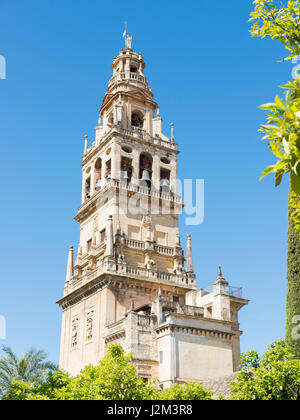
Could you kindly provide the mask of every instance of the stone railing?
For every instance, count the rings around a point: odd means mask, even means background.
[[[222,293],[225,295],[228,295],[233,297],[242,298],[242,287],[238,287],[228,286],[228,290],[227,288],[223,289]],[[213,293],[214,291],[214,286],[209,286],[202,289],[204,294],[204,295]]]
[[[126,246],[130,248],[142,250],[146,249],[145,248],[145,242],[131,239],[127,239],[126,242]]]
[[[181,275],[177,274],[162,272],[156,270],[152,270],[142,267],[136,267],[128,266],[125,264],[117,264],[113,261],[105,260],[107,261],[101,261],[100,265],[95,270],[84,269],[82,274],[79,278],[73,277],[71,282],[65,287],[65,295],[75,290],[96,279],[103,274],[111,274],[124,277],[130,277],[141,280],[177,286],[190,289],[196,289],[196,276],[187,276],[185,273]]]
[[[126,266],[126,273],[130,276],[141,279],[155,282],[159,282],[176,285],[184,287],[192,288],[196,288],[196,282],[194,278],[187,278],[184,274],[180,275],[171,273],[161,272],[141,267],[134,267]]]
[[[154,251],[159,254],[169,256],[174,256],[176,250],[172,247],[154,244]],[[144,241],[135,240],[131,239],[126,239],[126,246],[129,248],[135,249],[144,250],[146,249],[146,245]]]
[[[110,88],[113,84],[121,82],[125,80],[130,80],[140,82],[146,84],[146,80],[145,77],[137,73],[133,72],[122,72],[117,75],[112,77],[109,82],[109,86]]]
[[[174,249],[175,248],[166,246],[158,245],[154,245],[154,248],[155,252],[156,252],[163,255],[173,256],[174,254]]]
[[[148,133],[144,130],[137,127],[132,127],[129,129],[121,127],[121,125],[117,124],[113,124],[107,131],[103,133],[103,135],[95,140],[90,148],[88,148],[87,152],[82,159],[85,160],[89,155],[92,152],[100,145],[103,143],[114,133],[126,136],[131,138],[136,139],[142,140],[150,144],[153,144],[164,147],[174,150],[177,150],[178,145],[170,140],[165,140],[157,136],[153,137]]]
[[[162,306],[166,308],[166,309],[170,309],[171,312],[173,312],[190,316],[194,316],[203,317],[204,315],[204,308],[183,304],[175,302],[165,301],[167,300],[162,300],[161,302]]]
[[[178,195],[173,193],[171,194],[162,193],[155,189],[151,189],[141,186],[126,182],[113,179],[114,180],[106,180],[101,190],[97,191],[87,200],[78,208],[78,213],[81,213],[90,207],[94,205],[97,200],[108,190],[113,187],[128,191],[146,195],[151,197],[168,201],[173,202],[179,205],[183,204],[182,203],[182,198]]]

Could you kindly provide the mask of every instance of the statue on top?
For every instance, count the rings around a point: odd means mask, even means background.
[[[132,36],[130,36],[127,32],[127,22],[125,22],[125,30],[123,34],[123,38],[125,39],[125,47],[129,49],[133,48],[132,47]]]

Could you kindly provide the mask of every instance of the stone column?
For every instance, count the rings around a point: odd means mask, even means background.
[[[66,285],[72,280],[73,274],[73,246],[70,246],[68,257],[67,269],[66,276]]]
[[[111,175],[112,179],[116,179],[119,180],[120,178],[120,174],[121,158],[121,154],[120,147],[117,143],[116,140],[112,148],[111,167]]]
[[[172,191],[176,194],[178,193],[177,178],[177,163],[175,160],[172,165],[170,177],[170,185],[171,191]]]
[[[139,169],[140,171],[139,164],[139,160],[140,155],[139,151],[134,149],[133,152],[133,156],[132,165],[133,169],[132,178],[132,183],[136,185],[138,184],[139,178]]]
[[[186,257],[186,271],[189,275],[189,273],[194,273],[193,260],[192,254],[192,250],[191,235],[187,235],[187,240]]]
[[[91,166],[90,177],[90,196],[92,197],[94,195],[95,191],[95,162],[92,162]]]
[[[153,160],[152,171],[153,169],[152,176],[152,182],[156,189],[159,190],[160,188],[160,157],[156,155],[154,155]]]
[[[107,222],[106,235],[106,257],[113,257],[114,255],[114,245],[113,226],[113,217],[111,216],[110,215]]]

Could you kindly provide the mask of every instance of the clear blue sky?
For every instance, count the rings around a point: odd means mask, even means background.
[[[32,346],[45,349],[53,361],[58,361],[61,314],[54,301],[62,296],[69,244],[78,245],[79,226],[73,219],[80,202],[81,174],[80,163],[84,134],[94,135],[99,110],[111,72],[111,61],[123,45],[124,20],[128,21],[134,49],[142,52],[147,65],[146,74],[160,107],[166,134],[171,122],[175,122],[175,134],[181,150],[179,170],[181,178],[205,178],[205,223],[196,227],[181,226],[181,235],[192,234],[198,286],[209,286],[217,277],[218,265],[222,264],[225,277],[235,286],[243,286],[245,297],[251,299],[250,305],[241,311],[242,351],[253,349],[263,352],[269,343],[284,336],[286,279],[287,183],[275,190],[273,177],[258,182],[262,169],[274,161],[258,132],[259,123],[264,122],[264,113],[257,108],[260,104],[273,100],[279,85],[291,78],[291,65],[276,62],[283,52],[277,41],[253,39],[249,33],[248,16],[252,8],[252,1],[231,0],[230,2],[202,0],[140,2],[135,0],[107,2],[99,0],[0,0],[1,19],[0,32],[0,53],[7,59],[7,80],[0,80],[1,196],[1,273],[0,312],[7,320],[7,340],[0,343],[11,346],[19,354]]]

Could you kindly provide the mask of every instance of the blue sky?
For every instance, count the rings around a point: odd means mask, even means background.
[[[248,15],[252,9],[252,1],[213,2],[209,0],[155,1],[145,4],[137,0],[108,2],[97,0],[0,0],[1,19],[0,32],[0,52],[7,60],[7,80],[0,80],[1,193],[2,197],[0,235],[1,274],[0,313],[7,319],[7,340],[0,343],[11,346],[19,354],[32,346],[45,349],[53,361],[58,361],[61,313],[54,301],[62,296],[69,244],[78,245],[79,226],[73,219],[80,202],[81,175],[80,164],[84,133],[93,138],[99,110],[111,73],[111,61],[123,46],[122,33],[127,19],[129,33],[133,35],[133,49],[142,52],[147,65],[146,74],[161,110],[167,135],[171,121],[175,123],[176,140],[180,145],[179,173],[181,178],[205,178],[205,221],[201,226],[191,227],[181,226],[181,235],[192,234],[195,265],[199,287],[209,286],[215,279],[221,263],[226,279],[234,286],[243,286],[244,294],[252,302],[240,312],[241,328],[244,332],[241,342],[242,351],[253,349],[263,352],[269,343],[284,336],[286,279],[287,183],[276,189],[272,177],[258,181],[263,168],[274,160],[259,136],[258,127],[264,120],[264,113],[257,108],[260,104],[273,100],[279,85],[291,78],[291,65],[276,62],[285,53],[275,41],[252,39],[249,33]]]

